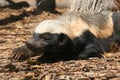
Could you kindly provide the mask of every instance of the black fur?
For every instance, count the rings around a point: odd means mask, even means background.
[[[82,36],[80,36],[76,38],[73,40],[74,48],[74,53],[75,51],[78,55],[77,54],[78,59],[89,59],[87,58],[92,57],[99,56],[101,52],[102,54],[103,52],[102,47],[99,41],[99,39],[98,39],[89,31],[85,31]]]
[[[31,40],[30,40],[26,43],[27,47],[33,51],[34,52],[38,51],[38,52],[40,51],[44,53],[42,57],[38,59],[40,60],[38,61],[46,62],[50,62],[62,60],[79,59],[88,59],[90,57],[100,56],[100,53],[103,53],[102,47],[101,44],[100,44],[98,39],[89,31],[85,31],[82,36],[76,37],[76,38],[72,40],[66,35],[61,33],[62,34],[53,34],[49,33],[39,34],[35,34]]]
[[[27,47],[34,52],[43,52],[43,54],[42,58],[39,59],[40,61],[45,62],[49,62],[63,60],[67,60],[71,58],[72,57],[71,55],[73,47],[72,41],[67,35],[60,33],[62,34],[54,34],[48,33],[44,33],[42,34],[34,34],[32,39],[31,39],[27,42],[26,43]]]

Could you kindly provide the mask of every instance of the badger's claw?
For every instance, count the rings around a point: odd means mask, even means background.
[[[10,59],[19,60],[25,60],[29,58],[29,56],[30,58],[32,53],[26,46],[26,45],[19,47],[14,49],[12,52],[13,53],[10,57]]]

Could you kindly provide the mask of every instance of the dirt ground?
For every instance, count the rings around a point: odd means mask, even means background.
[[[88,60],[79,60],[63,61],[52,63],[36,63],[36,61],[35,61],[38,56],[37,57],[33,57],[27,60],[23,61],[13,61],[9,59],[10,55],[12,54],[12,50],[22,45],[24,45],[24,42],[29,39],[32,35],[34,29],[38,23],[44,20],[48,19],[52,19],[58,16],[60,16],[60,14],[58,13],[42,12],[42,13],[38,15],[34,15],[31,13],[34,13],[32,8],[28,7],[30,8],[13,9],[11,8],[0,8],[0,80],[120,80],[120,52],[111,52],[110,54],[106,53],[103,57],[104,58],[92,58]],[[66,12],[65,11],[65,10],[57,9],[60,13]],[[114,48],[118,50],[120,48]]]

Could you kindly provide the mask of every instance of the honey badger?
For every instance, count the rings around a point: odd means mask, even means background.
[[[120,21],[120,14],[118,13],[112,13],[107,16],[96,13],[92,14],[86,13],[82,14],[82,13],[80,14],[76,12],[69,12],[55,19],[50,20],[46,20],[42,22],[37,26],[35,30],[32,38],[26,42],[26,44],[23,48],[30,51],[25,53],[24,49],[20,54],[19,50],[18,52],[13,52],[12,59],[19,59],[24,57],[28,57],[34,55],[40,55],[40,52],[42,55],[43,56],[38,59],[41,61],[46,62],[50,62],[62,60],[81,59],[87,59],[90,57],[98,57],[103,53],[110,50],[110,44],[115,42],[116,43],[120,44],[120,25],[119,27]]]

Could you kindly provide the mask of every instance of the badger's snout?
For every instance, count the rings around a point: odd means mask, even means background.
[[[33,39],[28,40],[26,43],[25,43],[27,47],[31,49],[36,47],[36,45]]]
[[[33,44],[28,41],[25,43],[28,48],[31,48],[35,45]]]
[[[34,52],[43,52],[44,50],[47,45],[44,41],[40,40],[37,40],[33,38],[29,40],[25,43],[27,47],[27,48]]]

